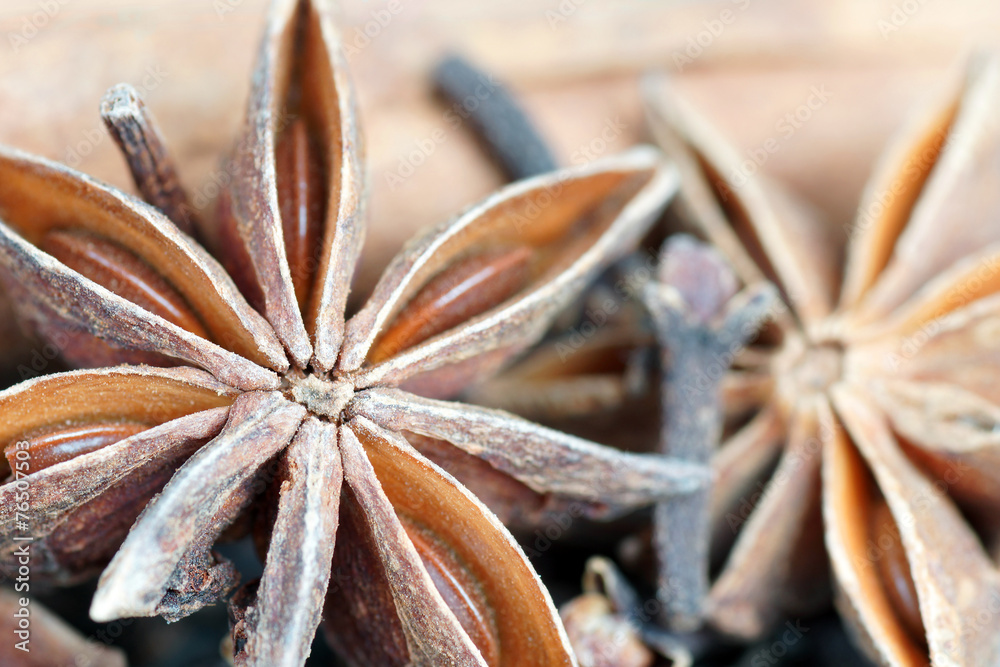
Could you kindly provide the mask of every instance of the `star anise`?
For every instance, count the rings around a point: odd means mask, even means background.
[[[364,231],[364,184],[353,94],[328,11],[320,2],[278,0],[272,7],[253,82],[246,129],[231,161],[232,186],[223,198],[217,226],[198,226],[176,185],[176,173],[142,102],[126,89],[114,89],[105,101],[105,118],[124,147],[140,191],[162,211],[65,167],[0,147],[0,274],[23,319],[82,370],[35,378],[0,393],[0,437],[12,481],[0,488],[5,563],[22,538],[30,536],[34,576],[70,582],[104,569],[90,612],[97,621],[129,616],[183,617],[231,592],[239,579],[233,565],[211,550],[219,536],[253,530],[266,550],[264,575],[235,594],[231,611],[238,664],[301,665],[322,617],[330,641],[355,664],[572,664],[574,659],[548,594],[517,544],[488,508],[430,459],[446,448],[480,465],[478,476],[496,480],[497,495],[529,491],[554,503],[576,501],[594,516],[607,516],[698,489],[707,477],[702,467],[655,456],[623,454],[498,411],[442,400],[490,373],[541,337],[554,317],[601,269],[637,242],[677,187],[675,175],[656,150],[642,147],[622,156],[514,184],[409,244],[390,265],[364,306],[346,318],[348,292]],[[226,269],[163,213],[212,242]]]
[[[746,637],[757,636],[783,614],[804,612],[825,600],[828,561],[840,609],[872,656],[883,664],[995,664],[1000,658],[1000,583],[988,550],[994,546],[1000,497],[1000,464],[997,435],[1000,412],[996,387],[998,300],[1000,136],[994,110],[1000,99],[1000,62],[991,58],[974,64],[965,80],[940,94],[931,113],[923,115],[889,147],[870,181],[854,221],[840,229],[822,223],[750,168],[663,80],[652,84],[654,133],[682,169],[682,202],[688,221],[727,255],[745,285],[768,279],[779,287],[787,306],[751,347],[733,347],[723,365],[736,358],[730,382],[745,389],[728,410],[738,428],[715,455],[716,491],[712,502],[714,560],[720,565],[705,610],[716,629]]]
[[[997,658],[996,612],[1000,596],[992,555],[997,551],[997,508],[1000,501],[995,374],[996,279],[1000,237],[995,189],[1000,137],[989,109],[1000,95],[997,60],[974,66],[965,82],[946,90],[939,107],[920,117],[889,148],[845,234],[756,172],[662,79],[649,82],[654,133],[682,169],[682,186],[675,213],[726,253],[745,286],[772,280],[785,298],[757,328],[754,344],[730,346],[691,374],[691,393],[720,389],[728,437],[715,456],[716,482],[711,504],[713,585],[703,611],[714,628],[744,638],[758,637],[784,615],[811,613],[829,598],[828,563],[832,562],[840,609],[873,657],[886,664],[993,664]],[[660,289],[666,265],[634,256],[610,275],[612,290],[597,288],[569,332],[470,393],[475,400],[509,409],[549,424],[569,424],[584,417],[617,423],[648,390],[650,337],[639,324],[631,296]],[[657,601],[668,606],[676,597],[662,571]],[[594,315],[613,311],[614,316],[602,328]],[[679,331],[659,325],[664,342]],[[710,273],[690,283],[701,290]]]

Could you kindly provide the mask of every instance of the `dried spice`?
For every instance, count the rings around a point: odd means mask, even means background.
[[[505,85],[496,83],[489,73],[481,71],[460,57],[452,54],[435,67],[434,76],[436,87],[444,98],[451,102],[453,109],[460,108],[468,114],[469,124],[493,159],[509,180],[516,180],[555,170],[556,162],[549,149]],[[467,111],[462,105],[467,99],[476,99],[478,103]],[[487,92],[483,92],[483,81],[490,81],[491,85]]]
[[[658,269],[630,289],[646,306],[659,348],[662,373],[659,450],[665,454],[707,466],[718,445],[723,423],[721,387],[727,365],[713,375],[707,371],[733,350],[743,347],[762,330],[777,299],[776,289],[764,282],[738,293],[738,280],[725,259],[710,247],[684,234],[664,241],[657,258]],[[605,332],[598,339],[563,347],[559,341],[521,363],[519,368],[470,392],[472,399],[484,403],[514,404],[514,411],[536,410],[547,422],[570,414],[577,423],[583,414],[622,405],[636,390],[636,368],[635,358],[619,377],[612,371],[616,345],[640,346],[640,324],[635,307],[625,308],[612,297],[596,308],[605,326],[610,316],[626,323],[622,337]],[[676,631],[689,632],[700,628],[703,603],[708,588],[709,506],[712,489],[708,484],[696,492],[656,505],[654,541],[659,561],[659,597],[665,606],[661,621]],[[505,173],[512,177],[532,174],[551,164],[550,151],[503,88],[472,116],[472,124]],[[450,57],[437,70],[439,85],[446,97],[459,100],[472,94],[484,75],[460,58]],[[592,637],[583,629],[571,638],[582,662],[631,660],[622,656],[592,660],[584,656],[608,629],[598,622]],[[607,616],[602,599],[586,596],[573,603],[572,617]],[[626,418],[618,410],[610,429],[619,431]],[[598,301],[603,289],[593,288],[585,301]],[[573,363],[565,355],[587,348]],[[633,254],[621,267],[637,260]],[[594,336],[595,321],[586,335]]]
[[[758,328],[775,296],[770,286],[752,288],[735,298],[737,280],[723,258],[689,237],[676,237],[664,246],[660,260],[660,283],[646,286],[641,295],[653,317],[666,371],[664,377],[660,449],[665,453],[706,467],[718,443],[721,426],[719,376],[706,387],[697,386],[707,367],[733,346],[743,346]],[[626,381],[611,374],[611,383],[595,381],[596,368],[588,368],[587,361],[613,354],[607,334],[585,344],[588,360],[568,364],[559,343],[554,346],[559,360],[543,353],[521,364],[518,371],[470,392],[470,398],[481,403],[515,403],[522,410],[535,409],[549,422],[566,410],[578,423],[584,413],[624,403]],[[701,605],[707,589],[708,509],[711,487],[707,485],[695,492],[657,505],[655,509],[656,543],[662,565],[660,576],[667,622],[674,629],[692,631],[700,626]],[[523,177],[553,168],[550,152],[510,94],[499,85],[469,119],[482,142],[509,178]],[[605,600],[595,593],[571,603],[568,613],[581,626],[569,637],[583,664],[628,662],[642,659],[637,655],[593,655],[598,646],[611,641],[618,621],[603,623],[612,616]],[[472,96],[486,75],[454,55],[438,66],[435,77],[444,96],[455,101]],[[502,513],[511,524],[539,523],[539,514],[509,511]],[[633,317],[623,339],[636,343],[637,322]],[[610,428],[621,433],[624,418],[619,412]],[[458,466],[451,465],[459,479],[469,476]],[[542,379],[542,386],[532,386],[535,379]],[[612,300],[615,313],[621,307]],[[476,489],[476,479],[467,482]],[[568,376],[566,387],[559,381]]]
[[[711,248],[683,234],[669,238],[660,252],[657,279],[644,286],[643,299],[651,315],[660,347],[662,372],[660,449],[663,453],[707,466],[718,446],[724,419],[721,386],[724,373],[709,370],[733,351],[745,347],[768,322],[777,297],[772,284],[756,283],[738,292],[738,280],[724,258]],[[654,541],[659,560],[659,596],[666,607],[663,621],[673,629],[691,631],[701,627],[701,613],[708,587],[709,507],[713,489],[708,487],[675,502],[658,504],[654,521]]]
[[[759,637],[784,616],[814,613],[828,602],[831,562],[838,606],[866,650],[883,664],[991,664],[997,656],[996,578],[998,478],[995,374],[996,272],[995,175],[1000,139],[988,110],[1000,94],[997,61],[977,61],[965,79],[937,98],[938,107],[916,118],[887,151],[851,224],[836,230],[772,182],[746,173],[740,158],[663,78],[648,82],[654,133],[682,170],[682,190],[674,214],[724,252],[744,286],[772,280],[783,295],[750,345],[736,344],[694,369],[703,376],[695,389],[711,388],[720,379],[725,442],[713,458],[717,478],[711,503],[712,586],[702,611],[713,629],[744,639]],[[621,312],[585,342],[572,330],[471,393],[473,399],[551,424],[590,423],[597,412],[613,424],[633,424],[625,415],[648,384],[650,335],[643,332],[629,298],[642,290],[658,292],[670,269],[630,258],[610,277]],[[679,600],[664,568],[657,602]],[[676,341],[661,335],[668,370]],[[609,291],[599,286],[586,303],[600,303]],[[659,272],[659,284],[634,278]]]
[[[740,158],[662,79],[650,83],[655,134],[683,171],[682,200],[687,220],[725,253],[745,285],[767,278],[780,288],[787,307],[751,347],[735,351],[734,383],[767,388],[758,402],[741,404],[743,425],[716,453],[717,488],[712,504],[715,561],[722,565],[711,588],[706,611],[714,627],[739,636],[756,637],[782,614],[802,613],[824,602],[829,561],[839,608],[873,658],[885,664],[993,664],[1000,655],[1000,616],[986,613],[1000,596],[994,563],[987,552],[995,543],[1000,474],[997,456],[996,329],[997,173],[1000,138],[993,110],[1000,99],[1000,69],[995,58],[976,62],[964,80],[937,97],[934,108],[891,144],[871,180],[853,223],[840,230],[823,223],[764,180],[740,169]]]
[[[657,654],[669,659],[672,667],[690,667],[694,658],[692,648],[664,631],[654,622],[660,608],[652,601],[642,602],[636,592],[611,561],[602,557],[594,557],[587,561],[583,579],[583,594],[565,604],[560,611],[575,651],[582,667],[649,667],[655,663]],[[688,635],[688,643],[694,644]]]
[[[676,175],[650,148],[512,185],[413,242],[391,263],[364,306],[346,318],[346,302],[364,231],[364,185],[354,101],[336,35],[323,2],[275,1],[258,61],[245,131],[232,159],[233,184],[221,202],[218,225],[196,227],[176,189],[176,175],[152,121],[133,91],[115,88],[105,100],[104,116],[124,148],[142,193],[162,211],[62,166],[6,148],[0,150],[0,274],[24,321],[48,340],[58,340],[66,361],[86,369],[32,379],[0,394],[0,437],[11,473],[26,459],[31,497],[22,518],[32,531],[36,575],[67,583],[103,570],[91,611],[94,620],[156,615],[177,620],[231,592],[239,580],[233,565],[211,550],[219,536],[252,530],[267,554],[263,577],[240,588],[232,600],[233,643],[237,664],[296,665],[304,661],[321,618],[331,643],[356,664],[572,664],[574,659],[549,597],[517,544],[489,510],[430,458],[479,462],[479,477],[519,498],[582,503],[592,517],[608,517],[701,488],[708,478],[704,467],[655,456],[625,454],[495,411],[445,400],[538,340],[556,315],[600,270],[636,243],[676,189]],[[16,483],[0,487],[5,562],[14,548]],[[229,272],[175,223],[205,238]]]

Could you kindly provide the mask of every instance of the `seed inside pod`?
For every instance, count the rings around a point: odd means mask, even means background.
[[[892,605],[907,631],[919,645],[926,645],[926,635],[920,612],[915,586],[897,525],[885,500],[880,498],[873,504],[869,521],[869,537],[879,550],[880,556],[877,561],[878,570],[886,593]]]
[[[15,443],[11,443],[4,449],[4,454],[12,470],[17,470],[24,473],[33,473],[70,459],[95,451],[146,430],[147,426],[135,423],[106,422],[74,425],[62,428],[42,434],[27,437]]]
[[[487,664],[492,665],[499,663],[497,639],[489,608],[477,586],[455,555],[448,547],[410,522],[403,519],[404,526],[435,586],[466,632],[482,654]]]
[[[111,241],[86,232],[74,230],[52,230],[45,235],[41,248],[67,266],[118,295],[192,333],[205,338],[209,337],[198,317],[180,294],[163,278],[132,252]]]
[[[278,197],[287,257],[297,300],[301,309],[306,307],[312,280],[318,265],[318,259],[321,248],[321,233],[325,215],[326,197],[324,171],[320,154],[310,139],[305,121],[299,117],[277,139],[275,151],[275,162]]]
[[[469,256],[446,268],[423,287],[397,316],[370,353],[370,361],[377,363],[418,344],[496,306],[522,289],[530,276],[530,262],[533,252],[527,245],[487,251]]]

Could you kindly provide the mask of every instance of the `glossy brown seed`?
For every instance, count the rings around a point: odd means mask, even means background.
[[[198,336],[209,338],[207,333],[197,316],[179,293],[157,273],[130,251],[108,240],[85,232],[68,230],[52,230],[46,234],[41,248],[67,266],[118,295],[184,329]]]
[[[12,470],[21,470],[21,472],[36,472],[61,462],[95,451],[146,430],[148,426],[135,423],[108,422],[81,424],[65,427],[42,434],[27,437],[17,442],[9,443],[3,452]],[[17,467],[18,463],[27,463],[27,471]]]
[[[869,536],[872,542],[878,549],[880,556],[877,561],[880,576],[888,598],[911,637],[920,645],[926,642],[926,635],[920,612],[915,586],[897,525],[884,499],[878,499],[873,505],[869,522]]]
[[[312,146],[305,121],[299,117],[278,138],[275,150],[275,161],[278,197],[287,257],[295,292],[300,308],[306,308],[313,276],[318,265],[321,229],[324,217],[325,199],[323,169],[319,151]]]
[[[489,665],[499,664],[498,638],[489,607],[477,585],[453,552],[427,532],[401,516],[405,528],[437,590]]]
[[[521,290],[529,277],[532,249],[525,245],[474,254],[451,265],[426,284],[400,313],[370,354],[370,361],[377,363],[430,338],[488,310]]]

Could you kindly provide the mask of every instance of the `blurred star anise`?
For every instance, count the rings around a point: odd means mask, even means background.
[[[0,394],[0,439],[12,481],[0,488],[4,568],[10,568],[19,537],[30,537],[34,577],[70,582],[104,569],[90,613],[96,621],[131,616],[183,617],[231,592],[239,580],[233,565],[211,550],[218,538],[252,530],[266,551],[264,575],[236,592],[230,605],[237,664],[301,665],[321,619],[332,644],[355,665],[573,665],[566,635],[544,587],[510,534],[481,502],[410,443],[464,452],[508,486],[580,503],[602,517],[698,489],[707,477],[702,467],[655,456],[623,454],[501,412],[444,400],[537,341],[557,314],[601,269],[635,244],[676,189],[676,177],[652,148],[511,185],[412,243],[391,263],[366,303],[348,319],[345,306],[364,231],[364,187],[353,95],[327,9],[319,2],[277,0],[273,5],[254,78],[246,128],[231,163],[232,185],[221,202],[218,226],[191,229],[212,241],[228,271],[160,211],[68,168],[0,147],[0,274],[21,318],[76,366],[95,368],[33,378]],[[137,181],[148,200],[179,203],[172,217],[189,224],[181,197],[157,197],[176,177],[153,126],[126,90],[117,90],[111,106]]]
[[[841,229],[822,223],[762,179],[754,162],[734,152],[664,80],[650,81],[654,133],[682,169],[681,204],[690,223],[727,255],[745,284],[767,279],[779,286],[787,306],[751,347],[732,350],[731,386],[743,387],[729,411],[735,431],[714,457],[717,481],[713,502],[715,578],[705,610],[716,629],[747,637],[758,636],[782,614],[803,613],[825,600],[828,562],[840,610],[875,660],[888,665],[998,664],[1000,654],[1000,580],[988,550],[995,547],[1000,503],[1000,394],[997,390],[1000,308],[1000,128],[995,110],[1000,102],[1000,60],[977,61],[963,81],[939,96],[932,114],[922,116],[890,146],[871,178],[854,222]]]

